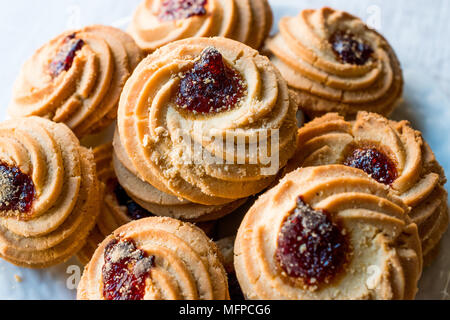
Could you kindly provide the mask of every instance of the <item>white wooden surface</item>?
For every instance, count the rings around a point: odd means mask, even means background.
[[[450,176],[450,1],[444,0],[270,0],[275,12],[276,21],[281,15],[294,15],[301,9],[328,6],[348,11],[357,15],[384,34],[397,52],[404,70],[406,83],[405,94],[405,102],[394,116],[397,119],[409,119],[416,128],[421,130]],[[6,107],[10,98],[12,84],[23,61],[28,57],[41,45],[67,28],[75,28],[94,23],[108,24],[126,28],[131,13],[140,0],[18,0],[12,1],[0,0],[0,121],[6,118]],[[70,290],[71,276],[78,276],[68,266],[77,264],[74,259],[63,265],[41,271],[21,269],[0,260],[0,299],[70,299],[75,297],[75,290]],[[425,270],[418,299],[450,299],[450,234],[446,235],[440,255],[432,267]],[[23,278],[20,283],[15,280],[15,274]]]

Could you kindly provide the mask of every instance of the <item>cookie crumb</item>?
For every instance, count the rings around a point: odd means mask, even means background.
[[[143,145],[144,147],[148,147],[150,143],[150,136],[147,134],[145,134],[143,140]]]
[[[15,273],[14,278],[17,283],[21,283],[23,279],[22,278],[22,277],[16,274]]]

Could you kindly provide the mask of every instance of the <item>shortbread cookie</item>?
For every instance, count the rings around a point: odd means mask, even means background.
[[[291,299],[295,300],[356,299],[375,299],[392,300],[413,299],[417,291],[417,285],[422,269],[422,257],[420,241],[416,224],[409,221],[407,206],[384,185],[375,181],[360,170],[340,165],[331,165],[299,169],[287,175],[277,186],[261,196],[247,214],[238,232],[235,248],[235,268],[241,287],[247,299]]]
[[[328,112],[338,112],[342,115],[351,118],[359,111],[368,111],[388,115],[392,112],[402,94],[403,86],[403,77],[399,62],[393,50],[387,41],[378,33],[364,24],[361,20],[345,12],[333,10],[329,7],[316,10],[305,10],[295,17],[283,17],[279,23],[280,33],[267,42],[267,46],[273,54],[272,61],[279,69],[293,91],[298,106],[310,117],[316,117]]]
[[[95,252],[93,257],[85,269],[78,288],[78,299],[83,300],[224,300],[229,299],[227,280],[224,268],[220,261],[217,247],[200,229],[191,224],[168,218],[153,217],[132,222],[116,230],[114,234],[105,239]]]
[[[406,121],[397,122],[388,120],[379,115],[365,112],[359,112],[355,122],[346,122],[342,117],[335,114],[328,114],[309,123],[299,130],[297,152],[293,159],[289,163],[287,170],[292,170],[299,167],[316,166],[331,164],[344,164],[364,170],[368,174],[377,181],[388,186],[411,208],[410,217],[418,226],[423,248],[423,252],[427,260],[427,256],[436,246],[447,229],[449,219],[448,214],[447,193],[444,187],[446,179],[443,169],[436,160],[434,155],[428,144],[423,139],[421,133],[411,128],[410,124]]]
[[[141,51],[129,35],[118,29],[111,27],[96,25],[77,30],[65,32],[43,46],[25,63],[15,84],[12,101],[9,107],[9,114],[13,117],[38,116],[67,124],[75,133],[79,137],[99,131],[106,127],[116,118],[117,107],[121,92],[126,81],[143,56]]]
[[[278,172],[292,155],[295,147],[296,117],[296,107],[291,101],[286,83],[270,61],[245,45],[225,38],[193,38],[175,42],[162,48],[143,60],[128,81],[122,94],[119,107],[118,123],[119,143],[115,143],[115,149],[121,163],[129,170],[135,181],[142,180],[141,186],[137,189],[141,195],[145,184],[150,185],[175,199],[179,198],[203,205],[224,205],[260,192],[274,181]]]
[[[194,0],[190,1],[178,0],[144,0],[138,7],[133,16],[129,31],[139,46],[144,50],[150,53],[163,46],[174,41],[194,37],[206,37],[219,36],[233,39],[246,44],[256,49],[260,48],[270,32],[273,21],[272,11],[267,0]]]
[[[102,191],[97,178],[96,169],[92,152],[80,146],[79,141],[67,126],[36,117],[30,117],[7,121],[0,124],[0,214],[0,256],[6,260],[20,266],[35,268],[43,268],[65,261],[77,252],[84,244],[89,233],[94,226],[99,210]]]

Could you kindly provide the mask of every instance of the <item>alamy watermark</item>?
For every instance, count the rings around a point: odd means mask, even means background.
[[[80,266],[76,265],[69,265],[66,270],[66,274],[68,274],[68,276],[66,280],[66,285],[67,289],[72,290],[76,290],[78,287],[82,274],[82,269]]]
[[[369,5],[371,6],[367,7],[366,12],[368,16],[366,22],[366,23],[369,27],[378,31],[381,31],[382,27],[382,11],[379,5]]]
[[[169,135],[174,147],[171,150],[171,160],[174,165],[222,165],[225,167],[228,165],[257,165],[261,166],[260,174],[264,176],[276,175],[280,168],[280,134],[279,129],[265,129],[255,130],[248,134],[243,130],[204,130],[199,126],[194,126],[193,130],[189,132],[182,130],[176,130]],[[162,136],[168,137],[167,131],[163,128],[159,128],[158,133],[160,138]],[[151,139],[147,134],[142,141],[144,146],[148,146]]]
[[[67,12],[68,16],[66,24],[66,28],[70,30],[74,29],[78,29],[81,28],[81,7],[78,5],[72,5],[68,7],[67,8]]]

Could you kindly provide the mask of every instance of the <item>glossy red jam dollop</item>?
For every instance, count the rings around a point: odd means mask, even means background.
[[[391,185],[396,179],[398,175],[395,163],[390,159],[387,155],[375,148],[355,148],[349,155],[344,162],[344,165],[362,170],[372,177],[374,179],[379,182],[387,185]]]
[[[31,209],[33,201],[35,198],[35,187],[31,177],[21,172],[19,168],[7,165],[7,164],[0,162],[0,211],[14,211],[22,213],[28,213]]]
[[[374,51],[369,45],[355,38],[354,34],[343,32],[336,32],[330,39],[333,51],[338,59],[343,63],[358,65],[362,65],[366,64],[371,57]]]
[[[229,110],[239,102],[243,95],[245,88],[243,80],[240,74],[235,71],[225,63],[221,54],[217,49],[210,47],[204,50],[199,58],[194,64],[193,69],[185,73],[180,82],[179,90],[176,99],[177,105],[181,108],[196,113],[207,114],[220,112]]]
[[[154,215],[143,208],[133,200],[129,196],[121,185],[116,181],[113,191],[120,206],[125,206],[127,209],[127,215],[133,220],[138,220],[144,218],[153,216]]]
[[[302,197],[299,196],[295,210],[286,220],[283,224],[278,236],[276,255],[276,259],[283,272],[291,278],[300,279],[302,284],[308,286],[318,286],[324,283],[328,283],[340,272],[347,262],[349,254],[349,247],[348,240],[340,226],[332,222],[327,213],[323,211],[318,211],[314,210],[303,201]]]
[[[76,39],[76,33],[68,36],[64,39],[63,43],[60,49],[56,55],[51,62],[49,68],[50,73],[52,77],[56,77],[64,71],[68,71],[71,67],[75,58],[77,52],[83,47],[85,43],[82,39]]]
[[[104,259],[105,263],[102,269],[103,291],[103,295],[106,300],[143,300],[145,293],[146,280],[150,275],[151,268],[154,267],[155,260],[155,256],[149,256],[142,250],[138,249],[133,241],[128,239],[113,239],[107,246],[104,253]]]
[[[161,21],[171,21],[185,19],[189,18],[193,16],[201,16],[206,14],[206,10],[205,7],[207,3],[207,0],[164,0],[161,5],[158,17]]]

